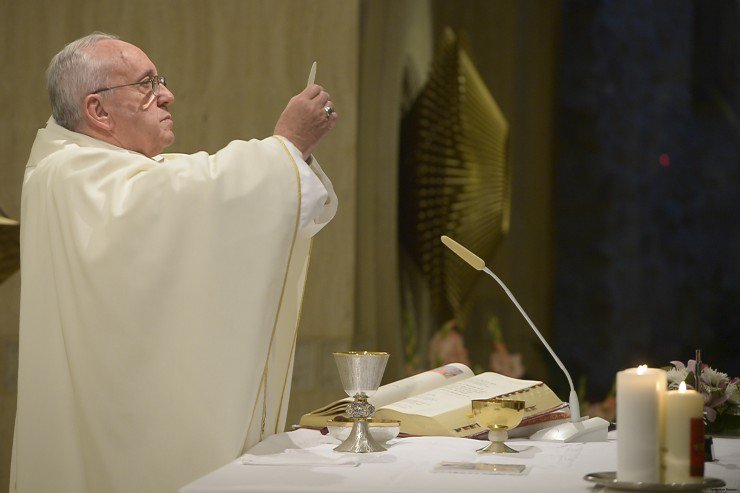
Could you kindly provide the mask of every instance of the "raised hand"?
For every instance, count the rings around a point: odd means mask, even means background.
[[[313,84],[291,99],[279,118],[275,127],[274,134],[282,136],[288,139],[300,150],[304,159],[308,158],[323,137],[335,126],[339,114],[334,110],[330,95],[319,85]]]

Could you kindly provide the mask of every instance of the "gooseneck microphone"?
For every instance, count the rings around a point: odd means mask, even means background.
[[[489,269],[485,266],[485,262],[466,248],[447,236],[442,236],[440,241],[462,259],[477,270],[487,272],[501,287],[533,330],[565,375],[570,386],[569,403],[571,418],[569,425],[564,427],[560,425],[536,433],[538,439],[562,441],[606,441],[607,435],[608,422],[600,418],[581,419],[579,401],[570,374],[506,285]]]
[[[485,262],[480,258],[458,243],[447,236],[441,236],[442,243],[470,265],[477,270],[486,272],[498,283],[514,304],[532,329],[546,348],[557,364],[564,373],[570,386],[569,402],[571,417],[571,421],[578,421],[580,418],[580,410],[578,398],[573,383],[571,376],[561,361],[544,338],[506,285],[490,270],[485,266]]]

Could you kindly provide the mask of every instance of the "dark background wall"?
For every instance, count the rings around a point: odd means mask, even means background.
[[[704,362],[733,376],[740,376],[740,275],[739,194],[740,152],[740,3],[734,0],[660,0],[628,2],[618,0],[504,1],[459,0],[431,2],[435,41],[447,25],[467,35],[476,67],[511,124],[512,208],[511,232],[487,263],[506,282],[585,391],[582,400],[601,401],[613,387],[616,371],[643,363],[656,367],[691,358],[701,348]],[[495,316],[511,353],[521,353],[525,377],[545,381],[564,397],[567,382],[511,303],[492,280],[482,275],[475,286],[473,307],[465,326],[459,328],[471,364],[478,370],[489,370],[492,340],[487,324]]]
[[[556,254],[554,333],[558,352],[571,371],[586,379],[589,398],[600,399],[612,387],[615,371],[642,363],[658,366],[693,357],[695,349],[701,348],[704,362],[735,377],[740,373],[740,239],[739,232],[740,188],[740,3],[732,0],[700,1],[683,0],[626,2],[610,0],[570,1],[562,3],[562,46],[559,72],[554,207]]]

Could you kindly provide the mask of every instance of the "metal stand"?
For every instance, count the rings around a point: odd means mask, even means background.
[[[363,418],[357,418],[354,422],[351,432],[347,439],[334,449],[335,451],[342,452],[360,453],[379,452],[388,450],[378,443],[370,434],[367,420]]]

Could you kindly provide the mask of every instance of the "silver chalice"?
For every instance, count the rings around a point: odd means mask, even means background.
[[[368,402],[368,398],[376,392],[380,384],[389,356],[387,352],[350,351],[333,353],[336,361],[344,390],[354,401],[348,405],[346,414],[353,422],[352,429],[347,439],[333,450],[341,452],[361,453],[385,451],[387,449],[378,443],[369,432],[368,422],[376,409]]]

